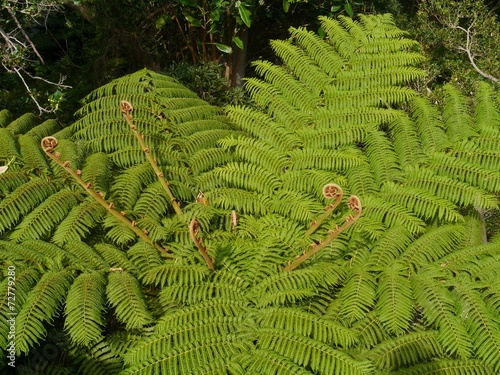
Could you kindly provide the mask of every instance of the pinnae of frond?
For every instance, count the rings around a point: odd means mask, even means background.
[[[210,270],[214,270],[213,260],[208,254],[207,249],[206,247],[202,245],[202,238],[197,238],[197,235],[199,231],[199,224],[196,218],[194,218],[191,222],[189,226],[189,232],[191,240],[192,240],[198,249],[200,253],[203,257],[207,265]]]
[[[54,150],[58,142],[55,137],[44,137],[41,142],[41,146],[46,155],[55,162],[69,174],[76,181],[84,188],[87,193],[91,196],[112,215],[120,222],[127,226],[140,238],[153,246],[162,253],[166,253],[167,249],[163,248],[157,244],[154,244],[150,237],[144,231],[137,227],[135,220],[133,221],[128,220],[123,212],[119,212],[114,209],[114,203],[105,201],[104,196],[102,192],[97,192],[93,190],[90,183],[86,183],[81,177],[81,171],[79,170],[73,171],[70,167],[70,161],[60,161],[60,154]]]
[[[173,195],[169,187],[169,183],[164,177],[163,173],[158,166],[155,158],[151,155],[150,150],[144,141],[144,135],[139,134],[136,127],[133,122],[133,115],[132,117],[133,108],[130,102],[122,100],[120,104],[120,109],[123,116],[126,121],[132,130],[135,136],[139,142],[147,158],[163,188],[165,190],[171,201],[172,206],[177,215],[182,215],[183,213],[180,208],[180,204]]]
[[[344,223],[340,226],[336,225],[335,229],[329,230],[326,239],[319,241],[319,244],[314,243],[310,244],[311,250],[305,249],[302,255],[298,255],[294,261],[289,261],[288,265],[282,271],[292,271],[309,258],[327,246],[345,230],[358,220],[362,212],[362,207],[360,199],[357,196],[353,195],[349,197],[348,203],[348,207],[353,213],[348,215],[345,219]],[[332,199],[340,196],[333,183],[332,186],[326,185],[323,191],[326,198],[328,194]],[[332,212],[341,199],[341,195],[339,200],[333,203],[334,206]],[[326,206],[328,211],[330,206]]]

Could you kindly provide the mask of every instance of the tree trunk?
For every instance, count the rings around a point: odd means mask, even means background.
[[[247,57],[248,43],[249,29],[246,27],[242,27],[244,28],[240,29],[237,36],[242,40],[243,44],[243,48],[242,50],[236,47],[236,53],[233,54],[231,61],[231,70],[230,85],[233,87],[241,87],[243,84],[243,80],[245,76],[246,63]]]

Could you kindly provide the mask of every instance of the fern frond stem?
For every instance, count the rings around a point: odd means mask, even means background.
[[[340,226],[337,225],[335,229],[328,232],[329,234],[327,238],[318,244],[314,243],[310,245],[312,249],[308,251],[304,250],[303,254],[297,257],[295,261],[291,262],[282,270],[285,271],[292,271],[305,261],[318,252],[324,248],[329,244],[336,238],[345,230],[358,220],[361,215],[362,209],[361,203],[358,197],[353,195],[349,198],[348,207],[355,213],[349,215],[345,220],[344,224]]]
[[[53,137],[44,137],[41,142],[42,148],[46,155],[58,164],[62,168],[76,181],[82,186],[87,193],[91,196],[102,206],[119,221],[129,227],[139,238],[155,247],[159,251],[166,254],[168,250],[153,242],[150,237],[139,228],[135,223],[135,221],[131,221],[126,218],[123,213],[121,213],[114,209],[114,203],[109,203],[103,199],[102,193],[93,190],[90,183],[85,183],[81,177],[81,170],[74,171],[70,168],[70,164],[68,161],[64,162],[59,159],[59,154],[52,149],[57,145],[57,139]]]
[[[121,101],[120,108],[122,114],[128,124],[132,130],[135,136],[139,142],[141,147],[145,154],[148,161],[152,167],[160,183],[170,199],[173,208],[177,215],[182,215],[183,213],[179,206],[179,203],[173,195],[169,187],[169,183],[164,177],[163,173],[158,166],[156,161],[151,154],[149,148],[144,141],[144,136],[139,133],[136,126],[134,125],[132,115],[133,107],[129,102],[125,101]]]
[[[207,248],[201,244],[202,240],[202,238],[197,239],[199,238],[196,237],[199,231],[199,224],[196,218],[194,219],[193,219],[189,225],[189,232],[191,240],[192,240],[198,249],[200,253],[204,259],[207,265],[210,270],[214,270],[215,268],[214,267],[212,258],[208,255]]]
[[[343,197],[343,192],[342,188],[338,185],[334,184],[328,184],[323,187],[323,197],[330,199],[334,199],[333,203],[332,203],[325,207],[325,212],[310,224],[310,228],[306,231],[305,236],[307,237],[314,233],[324,220],[337,208],[341,201]]]

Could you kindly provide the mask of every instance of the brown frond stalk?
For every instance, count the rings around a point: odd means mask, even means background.
[[[189,229],[190,237],[198,249],[200,253],[203,257],[207,265],[210,270],[214,270],[214,267],[212,258],[208,255],[207,248],[201,244],[202,242],[202,238],[197,239],[197,235],[199,231],[199,224],[196,218],[194,219],[193,219],[189,225]]]
[[[163,188],[169,197],[173,208],[177,215],[182,215],[182,211],[179,206],[179,203],[173,195],[169,187],[169,183],[164,177],[163,173],[158,166],[155,158],[151,154],[149,148],[144,141],[144,137],[137,131],[137,127],[134,125],[133,120],[132,111],[133,113],[133,107],[130,102],[126,101],[121,101],[120,106],[121,113],[132,130],[147,158]]]
[[[345,219],[344,223],[340,226],[337,225],[335,229],[328,231],[329,234],[326,239],[320,240],[318,244],[314,243],[310,244],[311,250],[304,250],[303,254],[297,257],[295,261],[289,263],[282,271],[292,271],[305,261],[318,252],[324,248],[329,244],[336,238],[345,230],[358,220],[362,212],[362,206],[359,198],[353,195],[349,199],[348,203],[348,207],[353,213],[349,214]]]
[[[128,226],[139,238],[155,247],[159,251],[166,254],[168,251],[152,241],[143,231],[132,222],[125,217],[125,213],[115,211],[113,202],[108,202],[103,199],[104,195],[100,192],[97,192],[93,190],[90,183],[86,183],[81,177],[81,171],[79,170],[73,171],[70,167],[70,162],[60,160],[60,155],[58,152],[54,152],[54,149],[57,145],[57,139],[54,137],[44,137],[41,142],[41,146],[46,155],[55,162],[69,174],[75,180],[83,187],[85,191],[97,201],[102,206],[120,222]]]
[[[336,184],[331,183],[323,186],[323,196],[328,199],[333,199],[333,202],[325,207],[325,211],[322,215],[312,222],[311,221],[310,227],[307,231],[305,235],[307,237],[311,235],[321,224],[337,207],[340,203],[343,197],[343,191],[341,187]]]

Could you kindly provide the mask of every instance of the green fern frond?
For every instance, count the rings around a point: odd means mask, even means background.
[[[115,271],[109,273],[108,282],[106,289],[106,293],[109,303],[114,310],[118,320],[126,325],[126,329],[131,329],[142,328],[146,325],[152,323],[153,317],[147,307],[143,293],[137,280],[128,272]]]
[[[188,155],[192,155],[201,150],[215,146],[219,140],[229,136],[237,136],[242,133],[234,130],[224,129],[215,129],[213,130],[206,130],[200,131],[189,136],[185,138],[185,142],[183,143],[183,147],[185,151]]]
[[[255,68],[256,73],[266,80],[275,90],[279,91],[291,105],[302,110],[311,110],[317,106],[319,98],[313,96],[305,86],[299,82],[289,73],[283,68],[275,65],[268,61],[256,60],[252,64]]]
[[[466,162],[465,160],[453,157],[451,155],[443,153],[435,153],[430,155],[429,162],[429,167],[437,173],[452,178],[457,178],[472,185],[491,192],[496,192],[500,191],[500,172],[494,170],[490,170],[476,164]]]
[[[81,178],[87,183],[91,183],[92,187],[95,191],[104,193],[108,192],[109,186],[109,177],[111,170],[111,165],[110,161],[105,153],[98,152],[91,155],[85,160],[85,164],[82,170]]]
[[[476,104],[474,114],[474,119],[475,129],[481,133],[490,131],[497,132],[500,130],[500,113],[498,109],[494,104],[494,100],[495,94],[492,86],[484,81],[480,81],[475,95]]]
[[[281,176],[282,180],[282,189],[289,191],[300,191],[314,197],[319,201],[323,201],[325,199],[322,192],[324,186],[330,183],[334,182],[340,186],[347,186],[347,180],[345,176],[331,171],[318,169],[313,169],[307,170],[288,170]],[[354,190],[350,188],[344,191],[354,191],[358,192],[358,190]],[[350,171],[359,169],[360,167],[348,170]]]
[[[493,375],[494,371],[492,366],[488,366],[484,362],[479,360],[470,359],[468,360],[439,360],[421,364],[394,372],[395,375],[432,375],[436,374],[445,375]]]
[[[20,154],[18,150],[16,138],[14,136],[9,130],[4,128],[0,128],[0,160],[6,161],[1,165],[5,164],[10,160],[14,158],[22,159]],[[13,164],[11,169],[15,168],[15,164]]]
[[[276,174],[280,174],[287,168],[289,163],[286,154],[274,149],[264,142],[259,140],[241,136],[236,139],[234,138],[226,138],[220,141],[219,144],[221,148],[227,151],[234,149],[234,155],[244,161],[265,167],[267,170]]]
[[[342,58],[334,53],[329,45],[316,34],[301,27],[297,28],[291,28],[289,30],[292,38],[296,41],[298,45],[306,51],[308,55],[328,76],[333,77],[335,76],[337,72],[341,70],[346,61]]]
[[[95,271],[91,273],[84,273],[78,276],[74,281],[68,293],[66,300],[65,311],[66,317],[65,322],[65,326],[71,338],[75,343],[87,346],[93,342],[102,339],[102,327],[105,322],[103,317],[105,298],[105,287],[106,281],[103,273],[99,271]]]
[[[20,244],[16,243],[12,241],[0,241],[0,247],[3,251],[5,258],[16,261],[17,260],[22,260],[44,264],[47,259],[45,255],[38,250],[36,246],[30,246],[24,243]]]
[[[410,103],[412,119],[414,120],[417,130],[424,152],[434,152],[441,151],[451,145],[450,141],[443,130],[444,125],[441,120],[440,115],[436,107],[432,106],[427,99],[420,97],[416,97]]]
[[[269,308],[261,309],[255,317],[257,323],[264,328],[272,328],[294,332],[295,333],[326,344],[350,348],[357,342],[357,332],[343,326],[335,322],[330,321],[316,315],[301,311],[295,308],[279,307],[281,308]]]
[[[310,223],[316,217],[319,215],[324,207],[315,199],[309,195],[303,193],[299,191],[283,191],[283,190],[276,193],[273,197],[271,204],[273,211],[291,219],[305,223]]]
[[[277,123],[273,118],[268,115],[256,111],[248,107],[227,106],[226,109],[228,118],[232,120],[240,129],[248,133],[262,141],[267,142],[275,148],[281,151],[287,151],[300,145],[300,141],[297,137],[290,133],[288,129],[281,124]]]
[[[373,369],[370,363],[366,361],[357,361],[344,352],[333,348],[320,342],[289,331],[274,329],[259,329],[257,332],[259,338],[258,343],[259,350],[260,349],[273,351],[290,359],[297,364],[307,368],[311,368],[315,373],[328,374],[363,375],[371,373]]]
[[[484,258],[488,259],[488,257],[500,254],[500,243],[493,242],[486,244],[469,246],[457,249],[445,257],[441,258],[440,261],[443,266],[450,267],[451,269],[456,268],[460,268],[462,267],[467,269],[469,265],[474,263],[479,260]]]
[[[73,208],[66,217],[59,225],[55,231],[52,239],[54,243],[61,246],[69,242],[76,241],[80,241],[86,235],[103,219],[106,214],[106,209],[93,199],[88,199]]]
[[[194,154],[190,156],[190,158],[188,162],[193,172],[193,174],[197,175],[201,173],[209,170],[213,168],[224,164],[232,160],[231,155],[227,153],[225,149],[221,148],[207,148],[198,151]],[[219,141],[223,143],[223,140]]]
[[[123,362],[106,341],[101,341],[99,342],[93,343],[87,347],[77,346],[75,345],[70,349],[69,354],[72,359],[78,367],[75,371],[82,374],[105,375],[113,375],[118,374],[123,367]]]
[[[52,182],[40,179],[34,178],[32,180],[20,186],[12,193],[0,202],[0,231],[2,232],[12,227],[14,223],[18,220],[21,215],[25,215],[38,205],[49,196],[53,196],[57,191],[57,186]]]
[[[170,198],[169,198],[162,185],[158,180],[141,191],[141,194],[134,206],[133,211],[138,214],[144,217],[150,217],[156,220],[159,220],[171,206]]]
[[[382,131],[371,131],[368,136],[367,139],[366,155],[374,175],[376,184],[380,186],[389,181],[398,181],[402,178],[401,167],[398,162],[397,156],[391,144]]]
[[[28,215],[23,220],[10,235],[10,239],[19,242],[28,239],[40,239],[52,233],[55,228],[68,214],[72,207],[76,205],[78,201],[77,194],[67,190],[62,190],[49,197]]]
[[[55,133],[61,129],[61,124],[57,120],[53,119],[49,119],[34,127],[27,132],[25,134],[30,136],[34,138],[39,141],[43,138],[47,136],[51,135]]]
[[[164,264],[150,269],[143,273],[141,278],[144,283],[162,287],[173,284],[184,285],[194,285],[199,284],[206,280],[208,274],[208,270],[206,266],[199,266],[183,264]]]
[[[10,193],[16,189],[20,186],[28,182],[31,179],[23,172],[12,172],[8,172],[0,175],[0,188],[1,196],[2,200]]]
[[[389,339],[390,337],[389,333],[385,330],[376,313],[374,311],[366,315],[365,319],[360,320],[353,324],[352,328],[356,331],[361,347],[371,348],[385,340]]]
[[[271,199],[270,197],[259,193],[236,188],[231,188],[221,187],[206,194],[206,197],[210,203],[216,207],[218,207],[229,210],[235,209],[239,213],[263,215],[268,212]],[[202,182],[203,175],[202,174],[199,184],[202,190],[207,186],[211,186]]]
[[[348,169],[356,167],[363,164],[364,160],[363,156],[353,148],[347,148],[345,149],[334,150],[328,149],[300,149],[294,150],[289,153],[291,161],[291,166],[293,170],[308,169],[320,169],[336,171],[344,171]]]
[[[389,333],[397,335],[402,335],[409,330],[410,323],[413,316],[414,310],[412,295],[412,290],[410,282],[404,269],[399,265],[395,264],[384,268],[379,277],[377,288],[377,299],[376,310],[383,326]]]
[[[464,142],[456,144],[454,146],[450,153],[452,153],[458,157],[470,163],[480,165],[491,170],[498,170],[498,160],[500,148],[493,150],[485,150],[483,146],[480,144],[481,140],[480,138],[475,138],[470,142]]]
[[[223,317],[217,316],[200,320],[196,322],[191,322],[187,325],[174,327],[172,330],[154,334],[136,345],[127,352],[124,357],[125,362],[130,364],[139,363],[150,358],[159,357],[174,350],[179,347],[188,346],[194,346],[196,342],[207,341],[214,338],[223,337],[235,332],[241,322],[241,317]]]
[[[460,316],[463,320],[468,332],[471,336],[474,350],[478,358],[483,360],[485,364],[493,366],[497,373],[500,368],[500,328],[498,324],[498,318],[491,313],[483,300],[482,296],[475,288],[471,287],[473,281],[465,277],[458,279],[454,290],[457,295],[461,303],[461,307]]]
[[[110,244],[101,243],[93,246],[96,251],[105,261],[111,268],[120,268],[124,270],[128,271],[137,276],[138,270],[135,264],[128,259],[126,253],[122,250]]]
[[[348,192],[354,192],[364,200],[364,197],[367,196],[373,195],[378,189],[377,185],[376,185],[374,176],[370,168],[368,161],[366,161],[358,167],[349,169],[346,174],[347,180],[345,184],[341,184],[341,186],[346,186]],[[337,179],[333,180],[336,181]]]
[[[462,206],[469,206],[486,209],[499,207],[496,196],[488,194],[484,191],[461,181],[454,180],[448,177],[435,175],[432,171],[422,168],[416,169],[406,170],[406,177],[403,183],[407,186],[425,190],[430,192],[443,199],[447,199],[456,204]]]
[[[3,110],[0,110],[0,128],[3,128],[7,126],[12,120],[12,115],[9,110],[5,109],[1,109]]]
[[[229,187],[238,188],[270,195],[279,187],[279,182],[275,175],[258,165],[247,163],[242,163],[232,162],[220,167],[215,168],[211,171],[199,177],[198,182],[200,186],[207,186],[206,181],[210,179],[215,182],[216,185],[211,185],[210,188],[222,187]]]
[[[149,163],[146,163],[137,165],[125,170],[115,178],[110,188],[111,194],[115,204],[125,210],[132,209],[132,208],[139,197],[142,189],[146,186],[155,181],[154,172]]]
[[[417,165],[423,162],[425,158],[413,121],[405,114],[402,114],[395,118],[390,124],[390,130],[393,137],[394,149],[398,157],[398,161],[403,168],[406,166]]]
[[[23,159],[24,165],[23,169],[28,170],[33,170],[36,174],[43,173],[47,173],[49,170],[49,166],[46,158],[39,146],[39,141],[33,137],[27,135],[23,135],[18,138],[19,145],[21,150],[21,155]]]
[[[245,88],[255,101],[258,106],[264,110],[278,122],[291,129],[295,129],[303,127],[312,121],[308,112],[299,110],[288,102],[279,91],[270,84],[259,79],[253,78],[247,78],[245,81]]]
[[[204,340],[191,342],[182,346],[175,347],[171,350],[166,352],[161,352],[157,356],[149,358],[143,362],[136,362],[122,372],[122,375],[149,375],[158,374],[173,375],[187,373],[192,369],[203,366],[213,360],[219,360],[223,358],[230,358],[235,355],[250,350],[250,345],[239,337],[233,334],[227,334],[208,338]]]
[[[275,54],[285,62],[288,69],[292,71],[299,81],[303,82],[312,92],[313,95],[318,96],[323,85],[333,82],[333,79],[330,77],[318,67],[312,58],[302,49],[294,45],[287,41],[279,40],[273,40],[269,43]]]
[[[462,358],[469,358],[472,351],[472,342],[470,334],[467,331],[463,321],[456,313],[456,300],[453,296],[440,281],[442,277],[442,273],[429,273],[425,274],[414,275],[411,279],[415,298],[418,305],[422,309],[425,320],[433,327],[439,330],[438,340],[442,346],[444,351],[453,355],[457,355]]]
[[[35,115],[31,113],[27,113],[12,121],[6,128],[13,134],[24,134],[36,126],[40,123],[40,118]]]
[[[177,327],[186,326],[195,322],[201,321],[208,316],[213,318],[220,317],[234,317],[240,315],[249,310],[248,305],[248,301],[244,299],[236,299],[238,300],[219,298],[212,298],[203,302],[177,309],[171,312],[169,312],[160,317],[155,327],[155,333],[161,333],[170,332],[176,329]]]
[[[127,225],[119,221],[114,217],[108,214],[103,221],[103,227],[109,229],[106,234],[106,237],[110,239],[114,244],[121,245],[127,245],[135,241],[137,237],[134,231]]]
[[[15,271],[15,277],[14,281],[15,285],[15,290],[12,289],[12,282],[13,280],[6,277],[1,281],[0,286],[0,346],[3,348],[7,348],[11,340],[8,339],[10,331],[10,325],[13,318],[15,323],[15,317],[11,314],[19,312],[19,308],[24,304],[29,293],[40,279],[39,271],[34,268],[31,267],[22,269],[17,268]],[[15,300],[11,299],[15,296]],[[12,306],[14,310],[10,310]]]
[[[447,134],[452,142],[456,142],[466,140],[470,137],[476,135],[476,134],[471,125],[472,121],[467,104],[467,99],[462,95],[459,92],[455,87],[450,84],[443,85],[444,96],[443,119]]]
[[[387,181],[382,188],[382,195],[386,200],[395,202],[405,207],[413,212],[420,217],[426,219],[433,219],[438,218],[445,221],[458,222],[463,221],[463,217],[456,211],[457,207],[448,200],[434,196],[425,190],[416,188],[398,185]]]
[[[91,246],[83,242],[79,241],[73,241],[66,244],[64,248],[68,253],[73,255],[77,261],[85,270],[92,269],[96,269],[96,270],[109,268],[109,265]]]
[[[162,264],[163,262],[157,250],[151,245],[142,241],[140,241],[129,248],[127,252],[128,259],[139,269],[144,272]]]
[[[287,357],[279,354],[271,350],[255,349],[247,353],[244,353],[235,357],[235,361],[245,369],[238,369],[241,374],[246,373],[265,374],[269,373],[279,375],[311,375],[312,373],[301,366],[295,363]]]
[[[51,322],[65,298],[70,286],[73,277],[69,271],[64,270],[62,271],[50,271],[45,273],[31,292],[29,293],[16,318],[16,354],[26,353],[45,336],[46,332],[45,322]]]
[[[437,261],[456,250],[463,239],[465,230],[464,226],[460,225],[443,225],[431,229],[410,244],[400,258],[405,264],[412,265],[416,268],[423,266],[427,263],[431,263]]]
[[[174,304],[193,304],[203,302],[213,298],[217,298],[239,300],[247,300],[245,293],[248,288],[248,283],[243,279],[237,275],[231,272],[219,272],[213,276],[212,280],[205,281],[198,284],[186,285],[182,285],[174,284],[164,287],[160,293],[160,301],[163,306],[168,307]]]
[[[350,272],[338,297],[341,304],[341,308],[340,312],[342,319],[351,324],[355,321],[365,318],[367,313],[372,309],[375,304],[376,292],[376,284],[374,276],[370,273],[363,269],[358,269]]]
[[[363,209],[364,215],[376,221],[383,223],[388,227],[397,226],[402,226],[414,234],[421,233],[426,224],[412,212],[406,208],[394,202],[387,202],[386,200],[373,196],[363,197]]]
[[[386,230],[377,241],[374,247],[370,251],[370,256],[368,262],[374,267],[378,268],[391,264],[400,257],[400,256],[412,242],[414,238],[411,232],[402,226],[394,226]]]
[[[410,333],[400,337],[382,342],[372,349],[369,354],[377,368],[381,370],[398,368],[420,363],[441,355],[442,351],[437,339],[437,333],[434,331],[420,332]]]
[[[297,131],[297,134],[302,140],[304,147],[318,149],[330,149],[342,146],[351,145],[357,143],[364,142],[369,132],[373,127],[371,124],[357,124],[352,126],[340,126],[333,128],[329,128],[325,129],[321,128],[311,129],[305,129]]]

